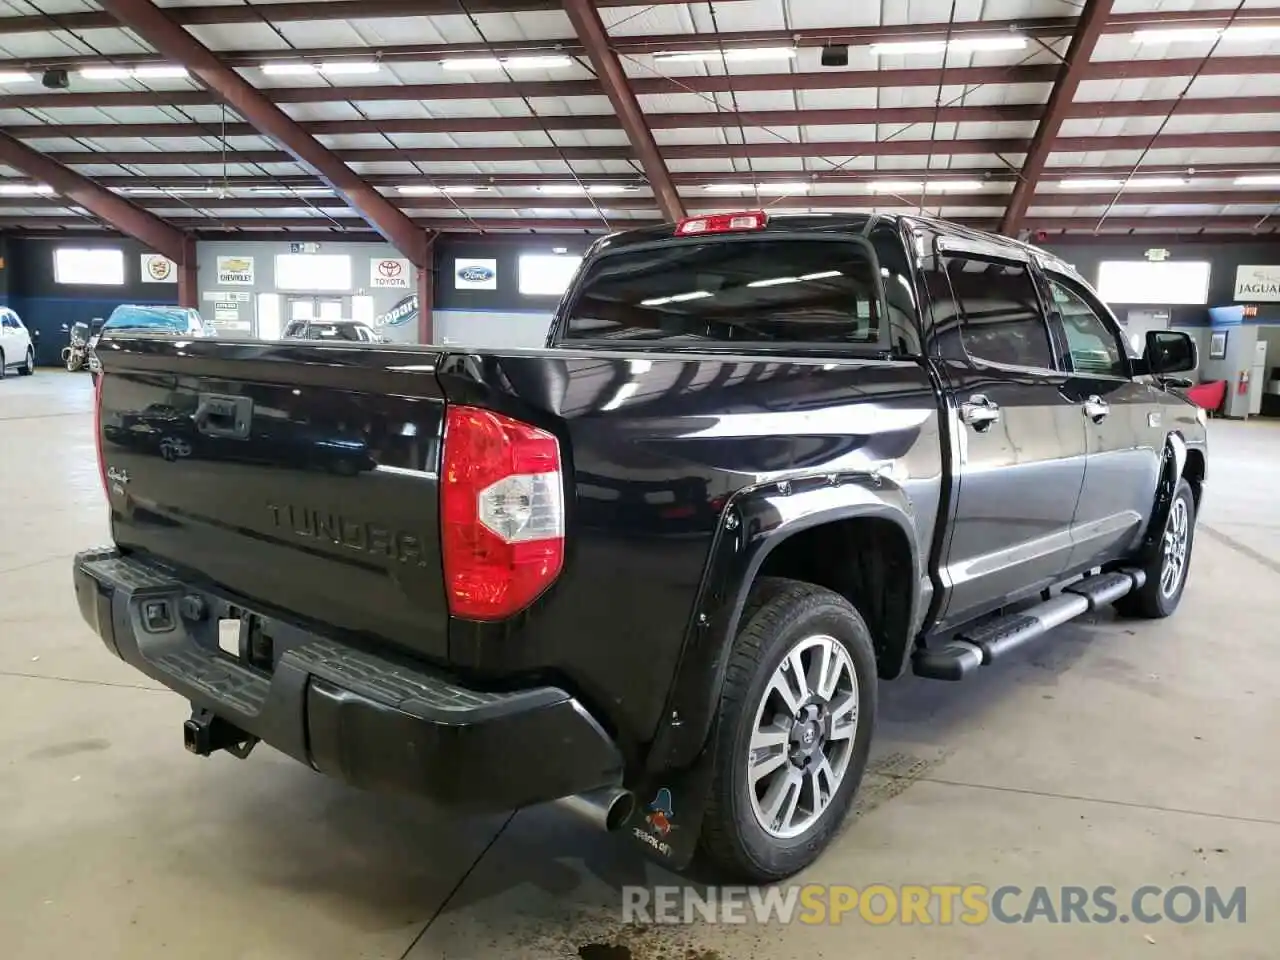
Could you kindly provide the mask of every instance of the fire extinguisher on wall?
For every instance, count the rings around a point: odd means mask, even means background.
[[[1239,396],[1248,394],[1250,379],[1250,371],[1246,370],[1239,371],[1237,392]]]

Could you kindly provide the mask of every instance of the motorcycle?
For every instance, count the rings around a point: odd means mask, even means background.
[[[71,326],[69,334],[69,345],[63,348],[61,352],[61,357],[67,370],[72,373],[83,369],[88,365],[89,357],[90,325],[85,322],[77,322]]]

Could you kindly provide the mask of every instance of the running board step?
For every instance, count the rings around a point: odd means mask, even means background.
[[[913,657],[913,670],[918,675],[934,679],[954,681],[963,679],[981,666],[989,665],[1000,657],[1074,618],[1113,602],[1146,584],[1143,570],[1127,569],[1085,578],[1065,587],[1057,596],[1015,614],[998,618],[962,631],[942,645],[932,649],[918,648]]]

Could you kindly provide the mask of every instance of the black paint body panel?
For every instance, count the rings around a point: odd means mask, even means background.
[[[924,581],[943,480],[938,397],[927,367],[915,361],[783,359],[718,354],[522,352],[442,356],[427,350],[138,339],[115,340],[105,362],[103,439],[106,464],[129,479],[112,492],[113,538],[122,549],[155,556],[236,596],[415,656],[492,689],[555,681],[581,699],[636,760],[657,731],[697,609],[712,547],[727,503],[742,497],[752,553],[767,540],[821,513],[833,517],[869,512],[892,517],[912,539],[916,581]],[[568,482],[567,565],[555,584],[525,613],[500,625],[450,621],[446,613],[437,532],[439,435],[445,401],[492,407],[548,429],[560,438]],[[210,436],[196,414],[210,396],[228,401],[215,427],[234,428],[234,399],[251,400],[250,426],[245,437]],[[718,602],[732,609],[739,592],[728,584]]]

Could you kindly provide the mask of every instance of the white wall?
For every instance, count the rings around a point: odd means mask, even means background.
[[[292,252],[289,241],[206,241],[198,243],[198,282],[202,316],[213,321],[214,293],[249,293],[248,302],[238,301],[239,320],[252,323],[252,333],[257,333],[258,294],[281,292],[281,317],[286,324],[289,318],[283,302],[287,295],[305,293],[301,291],[277,292],[275,277],[275,256]],[[371,286],[371,265],[374,260],[386,258],[404,259],[393,246],[384,243],[321,241],[315,253],[350,256],[352,265],[352,288],[344,293],[316,292],[316,296],[368,296],[373,299],[375,316],[384,313],[402,299],[416,292],[416,268],[411,268],[404,288],[376,288]],[[218,257],[251,257],[254,262],[254,283],[250,285],[227,285],[218,283],[217,261]],[[379,331],[390,339],[405,342],[417,342],[417,328],[413,323]]]
[[[524,348],[544,346],[552,314],[521,312],[508,313],[491,311],[446,310],[436,309],[432,315],[436,342],[447,345],[490,348]]]

